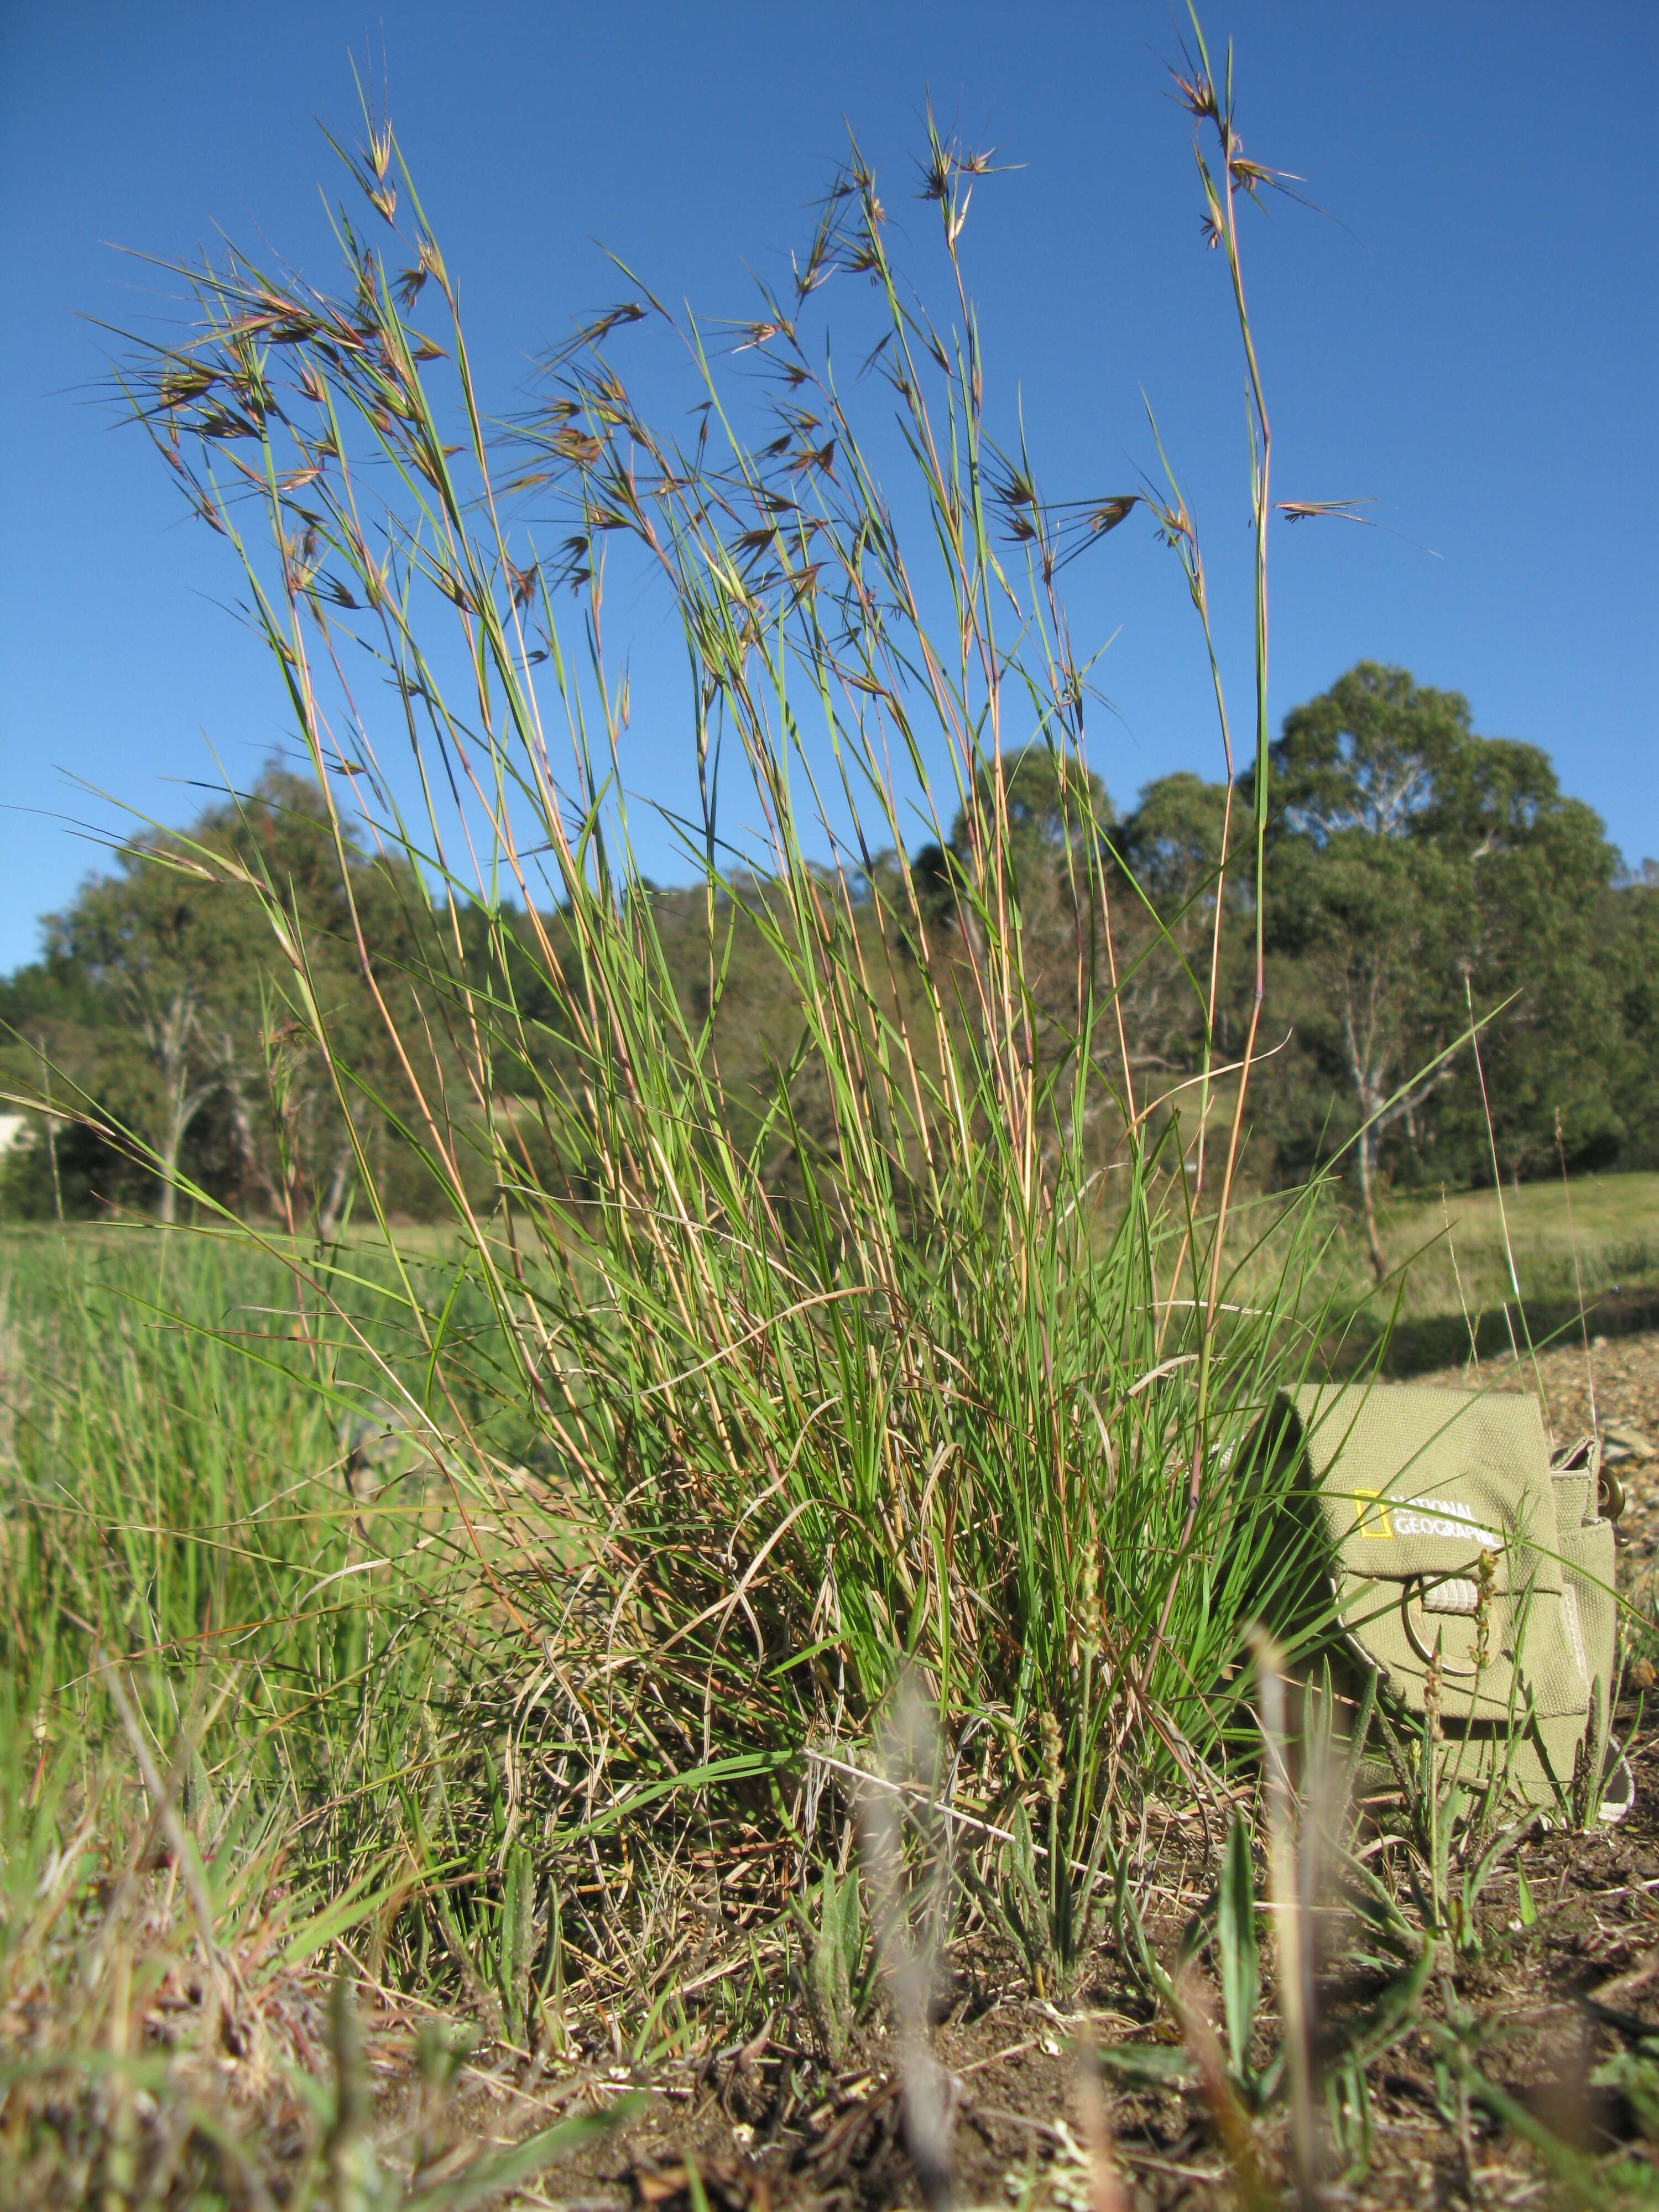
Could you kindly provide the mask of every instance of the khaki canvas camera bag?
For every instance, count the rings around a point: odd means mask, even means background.
[[[1276,1463],[1293,1453],[1304,1476],[1316,1586],[1304,1595],[1338,1605],[1341,1644],[1350,1658],[1373,1673],[1397,1717],[1419,1726],[1432,1695],[1445,1738],[1462,1741],[1469,1784],[1493,1776],[1508,1792],[1533,1805],[1615,1820],[1629,1808],[1630,1771],[1620,1760],[1608,1774],[1608,1726],[1618,1645],[1614,1525],[1601,1511],[1599,1446],[1590,1438],[1552,1458],[1537,1401],[1529,1395],[1405,1386],[1310,1386],[1279,1398],[1259,1435]],[[1369,1753],[1359,1767],[1358,1787],[1388,1783],[1389,1775]]]

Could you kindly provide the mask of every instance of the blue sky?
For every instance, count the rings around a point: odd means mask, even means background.
[[[1325,217],[1285,204],[1249,227],[1249,278],[1274,424],[1279,496],[1369,496],[1391,533],[1332,523],[1276,532],[1272,687],[1274,718],[1368,656],[1469,695],[1478,728],[1540,743],[1633,863],[1658,850],[1659,173],[1641,143],[1638,107],[1659,64],[1659,11],[1648,5],[1303,5],[1208,6],[1212,46],[1236,39],[1241,129],[1251,155],[1302,174]],[[933,216],[910,197],[925,103],[1017,168],[980,188],[965,240],[1000,418],[1023,417],[1046,488],[1055,495],[1121,489],[1153,460],[1141,393],[1151,398],[1205,533],[1233,690],[1248,684],[1248,574],[1239,374],[1218,260],[1202,252],[1186,120],[1163,94],[1178,26],[1169,7],[1118,0],[1102,5],[471,5],[382,0],[371,20],[375,70],[462,295],[489,397],[509,406],[536,349],[617,290],[595,241],[613,248],[664,293],[713,316],[745,311],[750,268],[779,274],[852,124],[919,256]],[[83,316],[154,329],[173,311],[166,283],[104,242],[183,257],[219,228],[328,274],[318,185],[331,167],[315,119],[353,125],[349,52],[366,52],[365,11],[327,0],[0,9],[0,223],[7,242],[0,379],[6,507],[0,562],[0,969],[33,954],[38,914],[65,902],[100,852],[76,827],[118,823],[118,805],[184,820],[218,771],[247,781],[288,737],[278,689],[233,615],[222,546],[185,522],[151,454],[97,391],[100,343]],[[1121,805],[1169,768],[1219,766],[1189,608],[1171,558],[1128,526],[1067,576],[1078,640],[1111,638],[1091,755]],[[658,609],[639,601],[630,787],[671,805],[688,789],[681,659]]]

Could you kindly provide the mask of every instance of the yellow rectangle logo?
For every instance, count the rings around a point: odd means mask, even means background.
[[[1383,1502],[1382,1493],[1375,1491],[1358,1490],[1353,1493],[1357,1533],[1361,1536],[1392,1540],[1395,1533],[1390,1520],[1388,1507]]]

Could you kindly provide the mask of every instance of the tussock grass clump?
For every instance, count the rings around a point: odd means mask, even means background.
[[[190,270],[201,319],[182,342],[127,349],[123,386],[189,501],[231,549],[334,821],[363,808],[436,893],[428,956],[389,973],[359,949],[401,1066],[396,1106],[343,1060],[309,981],[305,918],[283,884],[222,854],[169,841],[170,864],[241,879],[287,963],[289,1015],[316,1035],[352,1127],[394,1110],[457,1222],[462,1250],[441,1304],[420,1290],[361,1151],[361,1205],[379,1213],[391,1270],[380,1304],[415,1360],[391,1355],[339,1258],[301,1271],[312,1300],[431,1453],[471,1552],[447,1586],[447,1647],[474,1704],[471,1811],[488,1804],[499,1868],[524,1840],[549,1853],[764,1816],[790,1879],[818,1850],[807,1745],[857,1743],[904,1667],[927,1682],[963,1774],[993,1811],[1048,1785],[1071,1855],[1161,1779],[1198,1792],[1228,1733],[1246,1593],[1261,1593],[1272,1501],[1238,1526],[1225,1464],[1278,1376],[1297,1266],[1236,1313],[1227,1236],[1254,1045],[1152,1116],[1115,1019],[1113,884],[1086,757],[1087,660],[1074,652],[1056,584],[1079,514],[1042,499],[1024,451],[997,441],[962,240],[988,160],[929,129],[921,195],[938,210],[939,319],[895,268],[877,181],[856,149],[829,191],[793,282],[736,336],[749,382],[640,286],[555,352],[525,413],[494,430],[483,419],[451,275],[390,130],[374,113],[347,165],[366,212],[337,217],[345,283],[328,294],[234,252]],[[678,993],[629,840],[623,769],[629,693],[605,646],[606,576],[615,567],[670,594],[690,658],[708,975],[697,1004]],[[1210,235],[1231,279],[1250,398],[1250,487],[1257,540],[1254,816],[1228,822],[1221,870],[1259,869],[1265,806],[1268,425],[1245,303],[1237,208],[1273,180],[1249,161],[1201,51],[1177,86],[1194,119]],[[763,941],[785,1011],[768,1096],[727,1097],[716,1044],[730,947],[739,924]],[[463,1298],[488,1309],[495,1385],[535,1429],[535,1474],[504,1469],[470,1397],[481,1362],[455,1326]],[[691,434],[647,418],[615,349],[645,330],[678,344],[696,386]],[[1144,508],[1178,559],[1208,647],[1208,595],[1195,528],[1178,492],[1144,487],[1087,507],[1085,538]],[[854,406],[816,319],[857,278],[866,374]],[[447,1772],[442,1812],[409,1800],[422,1863],[441,1855],[462,1778]],[[627,1856],[599,1881],[611,1927],[647,1902]],[[1211,968],[1192,980],[1212,1013],[1224,904],[1217,892]],[[735,782],[763,826],[741,841],[727,830]],[[1227,769],[1234,766],[1220,670],[1211,650]],[[560,628],[568,587],[583,650]]]
[[[1103,1898],[1125,1912],[1130,1845],[1156,1796],[1180,1794],[1224,1833],[1234,1735],[1255,1744],[1243,1655],[1254,1609],[1302,1571],[1270,1492],[1230,1482],[1232,1455],[1307,1343],[1305,1216],[1236,1233],[1261,971],[1270,430],[1246,305],[1237,214],[1274,180],[1247,160],[1202,46],[1176,82],[1194,121],[1208,236],[1232,289],[1247,382],[1256,627],[1249,689],[1253,808],[1233,807],[1233,742],[1197,532],[1175,479],[1076,503],[1044,498],[979,340],[963,238],[991,161],[929,126],[921,186],[939,227],[922,289],[896,268],[878,181],[854,147],[793,275],[720,350],[639,286],[556,350],[518,418],[485,421],[449,270],[388,126],[368,112],[331,292],[235,251],[185,270],[199,316],[176,342],[126,343],[121,386],[188,501],[234,560],[338,842],[347,932],[395,1059],[395,1094],[331,1030],[303,896],[240,848],[158,837],[156,862],[240,889],[271,929],[274,1034],[308,1040],[356,1148],[356,1232],[303,1242],[229,1224],[191,1291],[181,1240],[164,1241],[153,1288],[70,1297],[85,1376],[95,1334],[128,1331],[112,1378],[37,1407],[7,1536],[26,1550],[7,1626],[14,1679],[112,1742],[118,1686],[157,1762],[274,1838],[317,1901],[310,1929],[388,1982],[451,1990],[515,2046],[690,2047],[692,1992],[747,2021],[801,1919],[837,2021],[864,1967],[846,1856],[849,1790],[903,1682],[927,1710],[975,1898],[1025,1946],[1036,1986],[1065,1984]],[[1113,905],[1135,891],[1109,851],[1086,745],[1091,659],[1073,647],[1057,580],[1066,561],[1135,516],[1175,555],[1212,676],[1230,799],[1203,919],[1158,922],[1213,1032],[1224,930],[1248,932],[1258,986],[1243,1053],[1170,1097],[1149,1095],[1125,1040]],[[696,893],[657,894],[635,863],[624,777],[630,686],[607,638],[617,582],[669,598],[685,636],[700,816],[683,829]],[[360,816],[432,896],[386,957],[351,905]],[[734,1096],[720,1065],[738,937],[763,949],[770,1083]],[[403,1233],[374,1170],[387,1128],[448,1206],[450,1243]],[[696,404],[665,428],[629,386],[629,343],[677,348]],[[863,375],[837,375],[821,317],[849,291]],[[667,927],[702,930],[704,981],[686,993],[664,947]],[[62,1504],[64,1458],[106,1470],[74,1513]]]

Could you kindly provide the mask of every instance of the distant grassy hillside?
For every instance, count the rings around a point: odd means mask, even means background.
[[[1382,1241],[1394,1274],[1381,1291],[1373,1289],[1359,1227],[1338,1216],[1333,1219],[1328,1279],[1341,1305],[1357,1308],[1356,1340],[1372,1340],[1398,1303],[1389,1366],[1402,1372],[1468,1357],[1473,1329],[1484,1355],[1507,1348],[1511,1326],[1522,1339],[1504,1241],[1505,1222],[1528,1328],[1539,1345],[1577,1325],[1579,1283],[1591,1332],[1612,1334],[1636,1327],[1659,1326],[1659,1174],[1632,1172],[1533,1183],[1504,1191],[1502,1206],[1492,1190],[1396,1202],[1383,1216]]]
[[[1397,1200],[1382,1211],[1382,1241],[1392,1273],[1380,1291],[1372,1281],[1361,1224],[1342,1194],[1325,1200],[1320,1227],[1323,1254],[1310,1276],[1304,1313],[1323,1296],[1353,1331],[1354,1345],[1369,1344],[1393,1315],[1389,1370],[1401,1373],[1468,1357],[1471,1326],[1477,1331],[1483,1356],[1508,1348],[1515,1304],[1503,1238],[1505,1218],[1528,1327],[1540,1346],[1578,1323],[1573,1243],[1590,1329],[1607,1335],[1659,1324],[1659,1172],[1593,1176],[1504,1188],[1502,1217],[1492,1190]],[[399,1225],[398,1243],[406,1253],[442,1262],[459,1249],[451,1224]],[[1247,1264],[1239,1289],[1248,1297],[1283,1264],[1280,1234],[1273,1233],[1259,1261]],[[348,1238],[354,1249],[380,1251],[384,1243],[371,1219],[353,1223]],[[1286,1200],[1279,1193],[1255,1201],[1275,1214]]]

